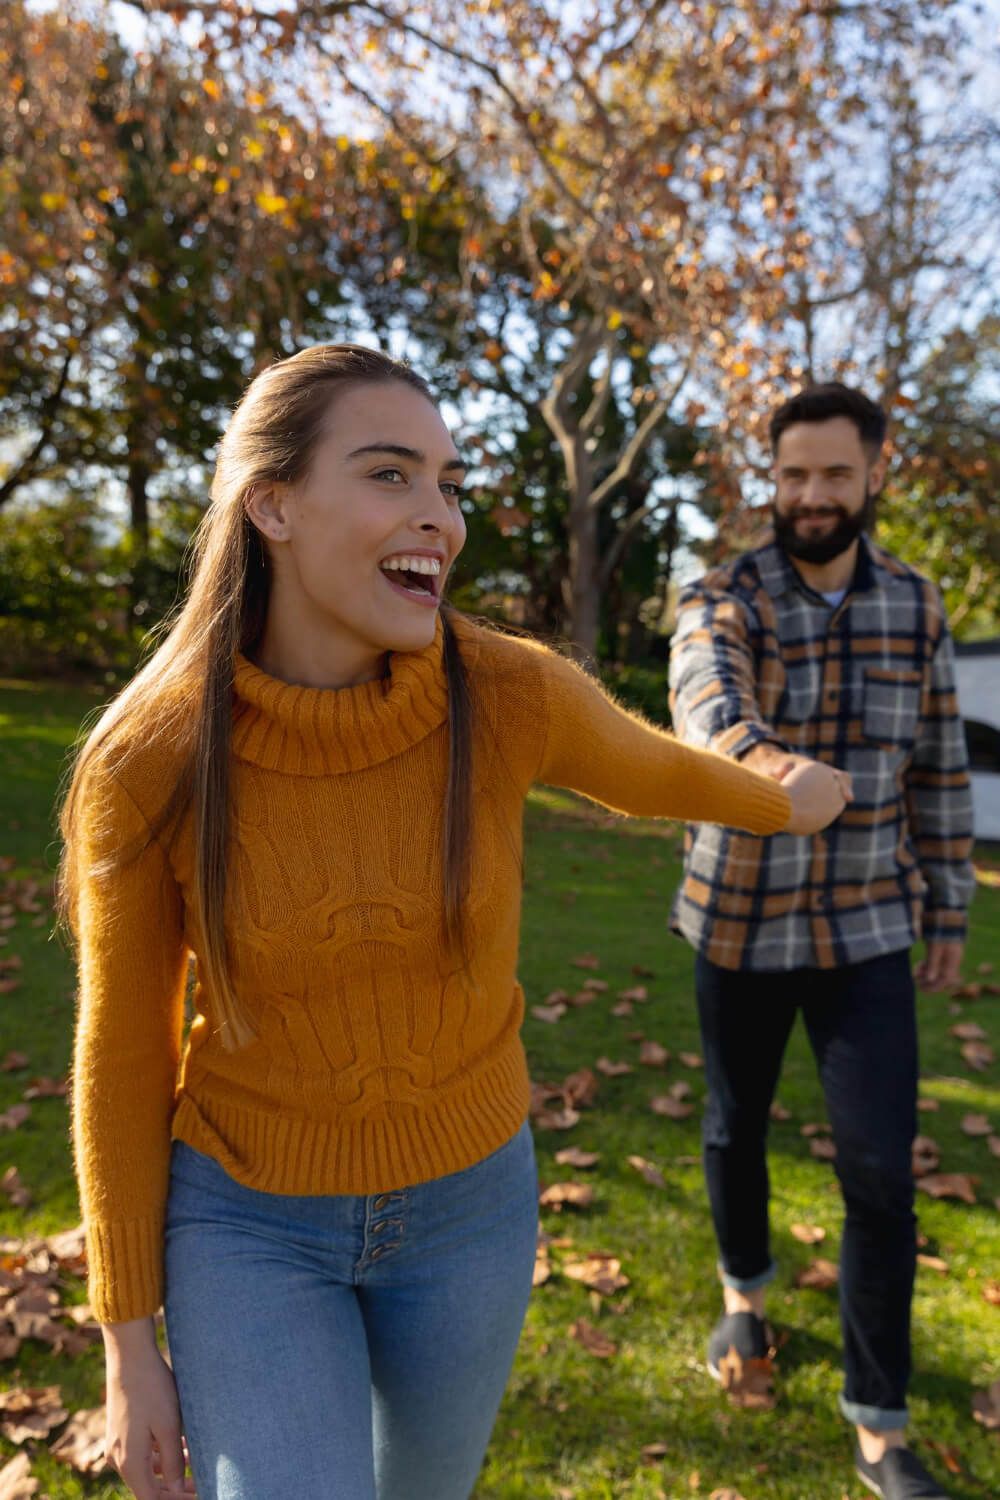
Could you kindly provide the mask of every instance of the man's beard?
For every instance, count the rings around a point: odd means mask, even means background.
[[[771,506],[776,540],[787,554],[804,562],[815,564],[824,564],[839,556],[851,546],[863,531],[870,529],[874,520],[875,496],[869,494],[860,510],[852,513],[842,506],[832,503],[823,507],[818,513],[830,512],[836,515],[837,521],[833,529],[821,536],[811,537],[797,533],[795,522],[797,518],[810,512],[794,509],[789,513],[780,513],[776,504]]]

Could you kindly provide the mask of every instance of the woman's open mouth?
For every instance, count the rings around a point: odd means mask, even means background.
[[[408,599],[425,607],[436,607],[439,601],[439,592],[442,564],[439,558],[413,554],[399,554],[383,560],[379,566],[383,577],[389,586]]]

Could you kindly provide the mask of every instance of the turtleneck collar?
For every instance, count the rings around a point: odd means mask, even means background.
[[[388,677],[344,688],[312,688],[285,682],[264,672],[239,651],[234,660],[234,707],[232,749],[236,757],[264,768],[293,774],[318,776],[350,772],[385,761],[423,739],[447,719],[448,702],[443,653],[443,626],[439,615],[434,640],[422,651],[390,654]]]

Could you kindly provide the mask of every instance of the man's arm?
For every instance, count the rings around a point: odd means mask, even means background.
[[[926,956],[917,969],[917,977],[924,989],[945,990],[959,979],[967,922],[966,911],[975,886],[972,868],[972,802],[966,743],[956,698],[952,639],[945,623],[932,660],[930,678],[924,694],[920,728],[906,779],[908,821],[920,868],[928,888],[923,921]]]
[[[690,743],[706,746],[739,759],[768,774],[777,775],[797,758],[762,716],[758,700],[747,610],[736,597],[702,582],[685,587],[680,598],[670,657],[670,705],[675,733]]]

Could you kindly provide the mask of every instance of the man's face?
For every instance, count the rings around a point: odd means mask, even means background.
[[[846,551],[873,520],[874,500],[884,479],[885,461],[880,455],[873,458],[863,447],[858,430],[850,418],[839,416],[819,422],[798,422],[785,430],[778,443],[774,467],[776,486],[773,515],[776,539],[790,556],[815,564],[824,564]]]

